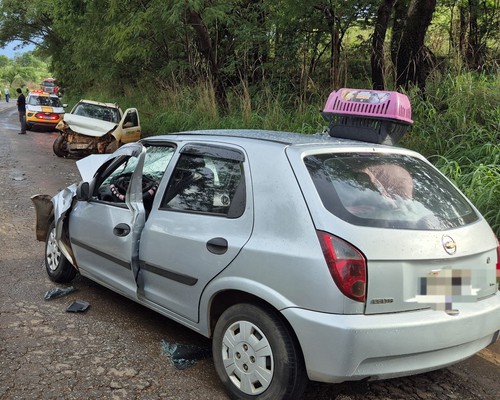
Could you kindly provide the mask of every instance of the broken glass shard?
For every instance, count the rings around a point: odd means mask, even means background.
[[[73,286],[69,286],[71,287],[61,288],[58,287],[50,289],[45,293],[44,300],[49,300],[67,295],[67,294],[71,293],[76,290]]]
[[[182,370],[191,367],[198,360],[205,358],[210,357],[212,353],[210,348],[201,346],[172,343],[162,340],[161,345],[164,351],[171,362],[175,368]]]

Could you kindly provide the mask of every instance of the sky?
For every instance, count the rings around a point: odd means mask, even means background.
[[[14,47],[20,43],[21,42],[10,42],[6,47],[2,48],[0,48],[0,55],[4,55],[8,57],[9,58],[14,58],[17,52],[18,53],[22,53],[33,50],[35,46],[31,45],[27,46],[20,49],[14,50]]]

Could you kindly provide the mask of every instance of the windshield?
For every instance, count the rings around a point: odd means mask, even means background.
[[[477,220],[478,216],[468,202],[453,185],[448,182],[438,171],[423,161],[414,157],[397,154],[324,154],[306,157],[305,162],[324,205],[334,215],[356,225],[404,229],[440,230],[461,226]]]
[[[120,114],[118,109],[104,106],[96,104],[84,103],[79,103],[71,113],[77,115],[101,120],[115,123],[119,123],[121,118],[120,119]]]
[[[43,86],[48,87],[54,87],[55,85],[55,83],[50,81],[44,81],[43,84]]]

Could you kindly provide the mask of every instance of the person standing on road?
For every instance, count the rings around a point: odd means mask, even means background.
[[[6,87],[5,87],[4,92],[6,101],[8,104],[10,97],[10,92],[8,88]]]
[[[19,118],[21,126],[21,132],[18,133],[21,134],[26,134],[26,99],[23,93],[21,88],[17,88],[16,91],[18,93],[17,104],[19,116]]]

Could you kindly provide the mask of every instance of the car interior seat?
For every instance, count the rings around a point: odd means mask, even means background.
[[[213,208],[214,196],[214,174],[212,170],[206,166],[205,161],[203,157],[195,156],[185,156],[179,163],[176,169],[175,176],[169,184],[164,204],[170,208],[203,212],[211,212]]]

